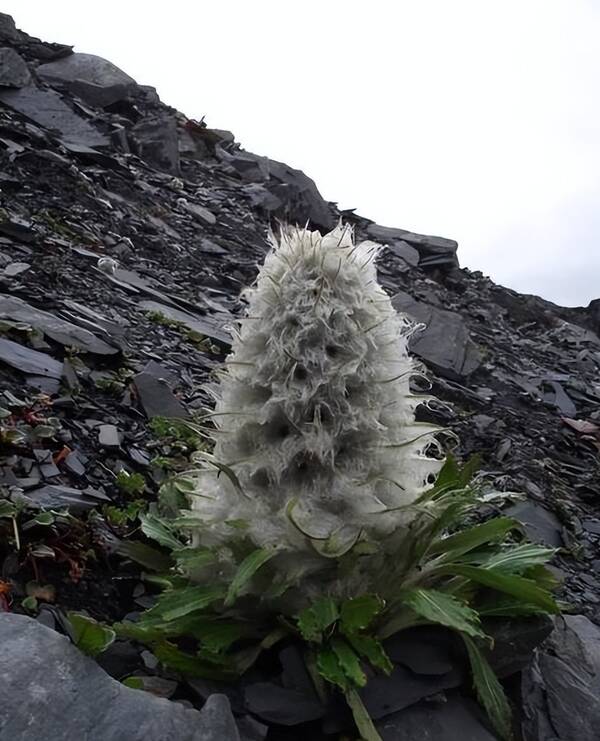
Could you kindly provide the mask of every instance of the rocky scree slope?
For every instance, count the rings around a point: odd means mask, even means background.
[[[0,372],[1,441],[0,482],[4,494],[20,489],[29,509],[69,507],[74,515],[123,503],[116,477],[121,470],[143,475],[146,496],[165,479],[164,461],[180,443],[173,435],[156,433],[162,417],[187,418],[211,402],[201,388],[228,352],[230,321],[243,311],[239,290],[252,282],[268,248],[266,234],[277,219],[329,230],[341,218],[353,225],[358,239],[371,239],[388,245],[378,263],[379,279],[398,309],[424,325],[412,338],[412,350],[425,364],[436,396],[446,404],[420,414],[458,433],[460,458],[481,452],[483,476],[499,490],[525,493],[525,498],[509,498],[505,509],[523,521],[533,539],[561,548],[554,566],[565,581],[564,595],[577,611],[600,624],[600,298],[585,308],[566,308],[498,286],[481,273],[459,268],[456,241],[378,225],[323,200],[311,178],[287,165],[244,151],[229,132],[210,128],[163,104],[153,88],[141,85],[105,60],[36,39],[17,29],[10,16],[0,15]],[[85,553],[66,542],[57,543],[51,559],[29,554],[25,562],[0,544],[1,578],[12,585],[10,599],[18,606],[32,578],[55,583],[57,606],[86,608],[98,618],[114,619],[145,604],[143,590],[126,571],[117,578],[110,559],[119,532],[99,520]]]

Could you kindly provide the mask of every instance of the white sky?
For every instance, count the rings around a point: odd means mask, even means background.
[[[585,305],[600,294],[600,3],[595,0],[225,0],[131,0],[84,2],[61,0],[3,0],[1,10],[14,16],[18,27],[45,40],[74,44],[75,50],[103,55],[142,83],[155,86],[163,100],[193,118],[206,117],[207,125],[232,130],[245,149],[287,162],[314,178],[323,196],[382,224],[458,239],[461,265],[487,273],[498,283],[566,305]]]

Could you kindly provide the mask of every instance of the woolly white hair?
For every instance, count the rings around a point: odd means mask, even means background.
[[[387,294],[378,285],[374,260],[381,246],[371,242],[354,243],[352,228],[340,226],[327,234],[285,226],[278,240],[272,237],[272,247],[254,284],[244,292],[249,305],[235,337],[218,385],[212,391],[217,401],[213,417],[215,445],[211,459],[232,468],[238,481],[221,473],[208,462],[203,465],[196,495],[192,497],[197,544],[217,545],[231,539],[233,527],[243,526],[245,535],[257,546],[324,556],[338,555],[362,539],[378,542],[408,522],[407,506],[430,486],[443,461],[426,454],[439,451],[434,426],[415,422],[415,408],[425,399],[410,392],[409,380],[419,369],[407,352],[407,342],[412,326],[409,320],[395,311]]]

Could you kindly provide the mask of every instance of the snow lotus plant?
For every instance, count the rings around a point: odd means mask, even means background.
[[[284,229],[270,251],[253,287],[246,291],[248,305],[217,385],[210,389],[216,406],[196,427],[198,434],[212,439],[212,449],[194,454],[198,468],[164,486],[164,495],[183,494],[188,504],[172,521],[154,514],[143,518],[143,532],[171,550],[172,569],[157,580],[166,589],[138,623],[117,625],[118,632],[149,642],[162,662],[192,676],[230,678],[246,670],[262,651],[281,641],[304,641],[308,667],[322,696],[326,686],[344,692],[363,739],[379,739],[358,693],[374,670],[389,673],[393,667],[384,650],[384,639],[407,627],[435,622],[456,630],[464,639],[479,697],[498,731],[507,738],[510,732],[510,708],[480,649],[487,642],[480,618],[555,612],[550,574],[543,565],[552,551],[523,541],[518,522],[502,516],[477,524],[471,516],[479,504],[477,490],[468,484],[472,472],[443,457],[435,426],[415,421],[415,408],[432,400],[411,392],[409,382],[420,370],[406,350],[411,324],[396,313],[388,296],[378,284],[374,262],[379,246],[370,242],[354,243],[351,229],[339,227],[325,236],[303,229]],[[177,641],[181,637],[196,640],[196,653],[182,652]]]

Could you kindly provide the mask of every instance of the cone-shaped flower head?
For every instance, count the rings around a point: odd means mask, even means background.
[[[204,471],[193,507],[203,523],[196,540],[211,545],[228,542],[234,526],[244,525],[244,533],[258,547],[276,547],[284,551],[336,556],[361,540],[379,542],[407,522],[407,506],[430,485],[442,462],[426,455],[429,448],[437,448],[434,427],[415,422],[414,410],[423,399],[410,393],[409,382],[417,367],[406,351],[411,322],[396,313],[388,296],[378,284],[374,262],[379,246],[371,242],[354,243],[351,229],[339,227],[327,235],[296,228],[286,228],[268,255],[253,287],[247,290],[248,308],[216,389],[214,459],[234,470],[242,492],[228,476],[213,469]]]

